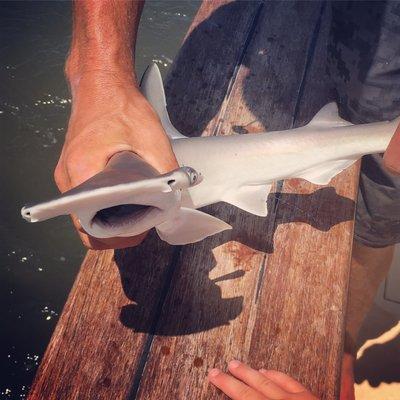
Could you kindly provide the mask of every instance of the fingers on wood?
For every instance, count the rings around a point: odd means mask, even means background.
[[[259,392],[265,396],[269,399],[275,400],[282,399],[288,395],[287,391],[263,374],[238,361],[234,360],[229,363],[228,367],[231,374],[242,381],[255,390]]]
[[[210,382],[225,393],[227,396],[233,400],[273,400],[266,397],[238,379],[219,370],[213,368],[209,373],[208,377]]]
[[[292,393],[298,393],[306,391],[307,389],[297,381],[289,376],[281,372],[273,370],[269,370],[261,369],[260,373],[268,379],[269,379],[277,385],[287,392]]]

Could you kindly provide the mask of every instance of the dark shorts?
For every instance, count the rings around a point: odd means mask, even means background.
[[[394,119],[400,115],[400,2],[382,1],[332,1],[332,24],[328,47],[328,69],[334,82],[341,116],[355,124]],[[382,163],[382,155],[363,156],[356,216],[355,239],[363,244],[373,247],[383,247],[400,242],[400,177],[392,174],[385,170]]]

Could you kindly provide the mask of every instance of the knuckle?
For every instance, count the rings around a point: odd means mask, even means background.
[[[66,172],[65,167],[63,163],[60,159],[54,171],[53,176],[55,182],[60,192],[63,192],[69,189],[69,178]]]
[[[273,384],[273,383],[270,379],[266,378],[263,378],[260,383],[260,389],[262,390],[266,390],[270,389],[270,388]]]
[[[238,397],[242,400],[250,400],[254,397],[253,394],[254,394],[252,389],[250,387],[246,386],[247,387],[242,387],[238,392]]]
[[[79,170],[83,162],[83,158],[79,152],[75,151],[71,151],[67,153],[65,159],[66,157],[65,163],[66,169],[69,175],[72,176]]]
[[[59,188],[62,186],[64,178],[64,174],[63,167],[61,167],[60,163],[58,163],[54,171],[53,177],[54,175],[54,180],[56,184]]]

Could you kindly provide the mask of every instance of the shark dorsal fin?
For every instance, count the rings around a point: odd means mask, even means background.
[[[172,125],[168,114],[166,100],[163,83],[160,71],[157,65],[153,62],[145,71],[141,80],[140,86],[142,93],[150,103],[160,118],[162,125],[168,135],[172,139],[176,139],[187,138],[183,135]]]
[[[343,119],[339,116],[337,104],[334,101],[325,105],[314,117],[307,126],[335,127],[340,126],[345,126],[352,125],[351,123]]]

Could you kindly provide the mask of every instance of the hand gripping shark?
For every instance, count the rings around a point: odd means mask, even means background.
[[[267,213],[267,197],[274,181],[291,178],[302,178],[319,185],[328,184],[333,177],[351,165],[364,154],[384,152],[399,122],[399,118],[393,121],[354,125],[340,118],[335,102],[328,104],[319,111],[308,125],[295,129],[247,135],[216,136],[188,138],[176,130],[169,119],[161,75],[156,64],[146,70],[141,83],[141,90],[156,111],[166,132],[170,138],[174,152],[181,167],[167,174],[162,175],[132,152],[117,153],[103,171],[82,184],[52,200],[23,208],[21,212],[23,217],[32,223],[67,214],[76,214],[87,233],[98,238],[134,236],[155,227],[160,238],[174,245],[193,243],[232,227],[226,223],[197,209],[218,202],[226,202],[250,213],[265,217]]]

